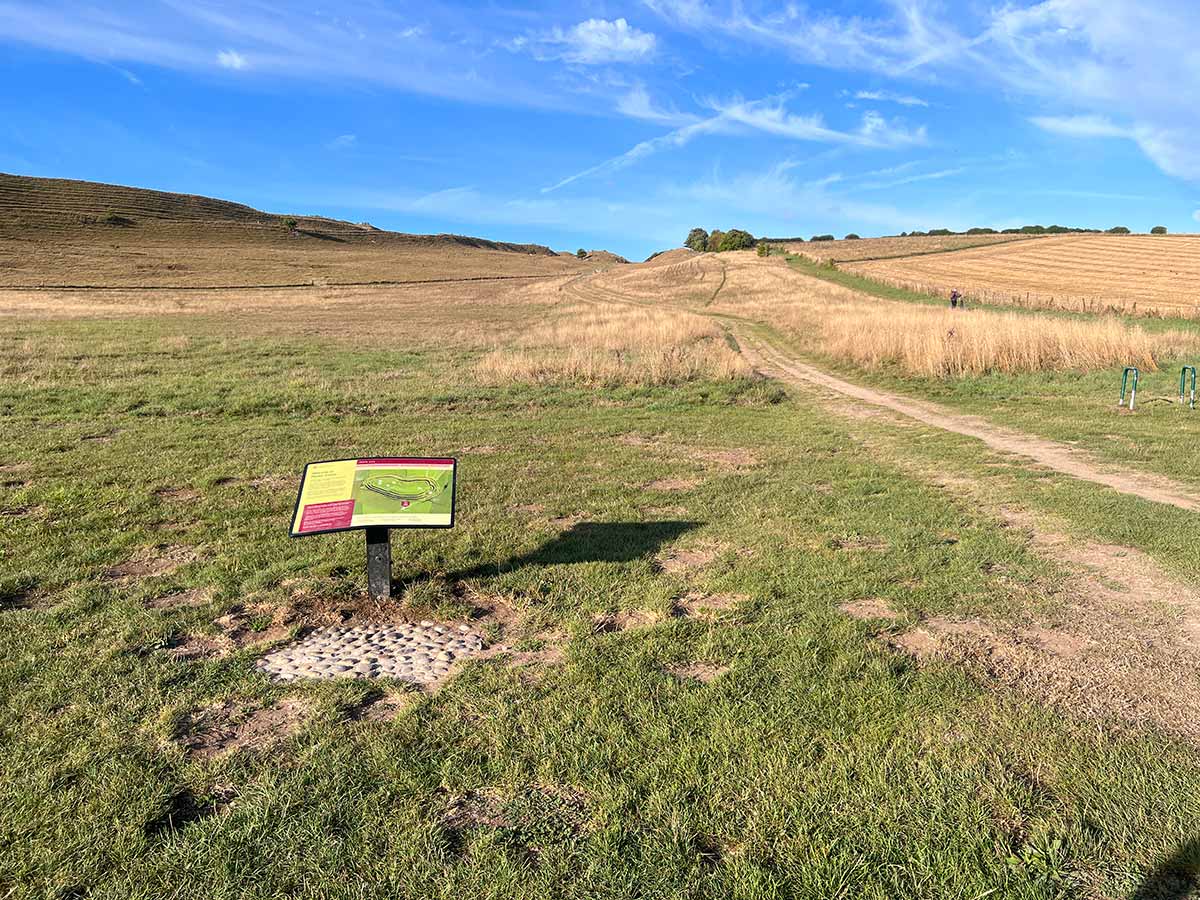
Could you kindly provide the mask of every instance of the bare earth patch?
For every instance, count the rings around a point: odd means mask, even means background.
[[[215,634],[186,634],[163,651],[168,657],[178,660],[192,660],[224,657],[244,648],[283,640],[291,634],[295,620],[290,610],[265,604],[236,607],[230,612],[214,620]],[[158,600],[181,596],[174,594]],[[204,600],[196,599],[196,603],[206,602],[207,596]]]
[[[592,633],[600,633],[617,632],[651,627],[661,622],[663,617],[652,611],[641,609],[599,613],[594,616],[592,622]]]
[[[390,692],[369,699],[352,711],[350,717],[356,720],[374,722],[387,722],[392,721],[416,704],[419,695],[414,692]]]
[[[16,518],[36,516],[42,515],[46,513],[46,507],[39,505],[32,506],[18,506],[14,507],[0,508],[0,518]]]
[[[204,605],[212,599],[213,593],[212,588],[195,588],[187,590],[173,592],[149,599],[145,604],[147,608],[162,609],[167,609],[179,607],[192,607]]]
[[[744,468],[756,465],[758,461],[755,455],[746,449],[711,449],[693,451],[693,458],[724,468]]]
[[[750,599],[745,595],[714,595],[697,592],[689,592],[673,602],[672,611],[675,616],[683,618],[694,618],[707,619]]]
[[[125,581],[171,574],[183,565],[197,559],[195,551],[189,547],[174,545],[162,545],[144,549],[127,561],[111,568],[107,571],[106,576],[111,579]]]
[[[693,489],[703,483],[701,479],[667,478],[654,480],[645,486],[649,489],[657,491],[666,492],[685,491]]]
[[[832,549],[850,551],[885,552],[890,549],[890,544],[882,538],[871,536],[856,535],[848,537],[830,539],[829,545]]]
[[[533,784],[515,790],[494,788],[447,796],[439,824],[453,851],[461,851],[465,842],[474,832],[491,831],[506,845],[534,860],[543,852],[555,845],[573,842],[587,827],[587,797],[581,791],[562,785]]]
[[[298,731],[310,710],[309,702],[298,698],[286,698],[271,706],[261,706],[252,701],[227,700],[192,713],[181,730],[179,743],[191,757],[212,758],[227,752],[262,749],[288,737]]]
[[[686,549],[674,549],[658,562],[661,571],[670,574],[679,574],[704,567],[712,563],[719,556],[720,548],[714,547],[705,547]]]
[[[190,502],[199,499],[200,495],[197,491],[189,488],[166,487],[157,489],[154,492],[155,496],[169,502]]]
[[[703,661],[697,661],[692,663],[672,665],[665,667],[664,671],[682,681],[696,681],[702,683],[708,683],[723,674],[729,671],[729,666]]]
[[[900,618],[900,614],[893,610],[884,598],[870,597],[847,602],[840,605],[839,609],[853,618],[861,620],[892,620]]]
[[[1035,548],[1076,569],[1067,582],[1063,610],[1051,622],[1033,618],[1017,623],[935,617],[887,640],[894,648],[922,660],[937,659],[958,662],[1074,716],[1120,721],[1133,726],[1151,725],[1200,744],[1200,654],[1200,590],[1174,580],[1146,555],[1128,548],[1074,541],[1065,535],[1038,530],[1030,538]],[[1029,519],[1009,511],[1008,520],[1015,527],[1031,528]]]

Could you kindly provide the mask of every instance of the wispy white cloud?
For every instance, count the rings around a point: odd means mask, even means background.
[[[787,111],[784,97],[771,97],[754,101],[736,100],[725,103],[710,101],[710,107],[716,112],[711,117],[685,125],[667,134],[637,144],[624,153],[569,176],[543,189],[543,193],[553,192],[584,178],[621,169],[665,149],[683,147],[699,136],[711,134],[760,133],[792,140],[823,142],[873,148],[890,148],[921,145],[928,141],[924,127],[909,129],[898,123],[890,123],[874,112],[865,113],[858,129],[843,131],[828,127],[819,114],[797,115]]]
[[[879,90],[875,91],[859,91],[854,94],[855,99],[880,102],[890,102],[905,106],[916,107],[929,107],[929,102],[914,96],[895,93],[890,91]]]
[[[954,177],[963,174],[968,170],[964,167],[957,167],[932,172],[912,175],[884,181],[867,181],[860,184],[856,188],[863,190],[879,190],[890,189],[910,184],[944,179]]]
[[[654,102],[644,86],[639,84],[632,87],[629,91],[618,98],[616,106],[617,111],[628,117],[666,125],[681,126],[697,121],[697,116],[680,112],[673,107],[662,106]]]
[[[751,44],[776,48],[798,61],[838,69],[871,71],[892,76],[930,62],[954,56],[968,40],[944,23],[928,14],[922,0],[894,0],[890,14],[876,19],[863,16],[844,17],[818,13],[792,2],[758,14],[738,0],[721,5],[700,0],[644,0],[645,5],[673,24],[710,40],[716,36],[730,37]]]
[[[239,71],[245,69],[248,64],[246,57],[234,50],[222,50],[217,53],[216,57],[218,64],[223,68]]]
[[[516,38],[509,44],[512,49],[527,50],[540,60],[559,59],[582,65],[641,62],[653,56],[657,44],[656,35],[632,27],[624,17],[613,20],[595,18],[586,20],[566,29],[559,27],[543,32]]]
[[[329,141],[326,145],[328,149],[337,151],[350,149],[356,145],[358,140],[356,134],[347,133],[338,136]]]
[[[1034,116],[1030,121],[1042,130],[1061,135],[1079,138],[1129,138],[1133,135],[1128,128],[1119,127],[1107,117],[1095,115],[1057,116]]]

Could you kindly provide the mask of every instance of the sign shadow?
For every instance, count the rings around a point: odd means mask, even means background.
[[[1184,843],[1169,857],[1148,874],[1132,896],[1133,900],[1179,900],[1195,896],[1194,892],[1200,880],[1200,836],[1196,836]]]
[[[530,566],[545,566],[597,562],[623,563],[654,556],[665,545],[704,523],[695,521],[669,520],[645,522],[579,522],[531,551],[511,557],[501,562],[482,564],[447,574],[446,578],[452,582],[470,578],[492,576]],[[393,585],[393,590],[402,589],[409,581],[397,581]]]

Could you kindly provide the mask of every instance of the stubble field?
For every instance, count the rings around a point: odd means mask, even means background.
[[[1052,236],[943,253],[847,264],[849,270],[907,289],[947,296],[955,287],[970,300],[997,304],[1101,313],[1198,317],[1200,310],[1196,300],[1200,285],[1200,235],[1090,235]]]

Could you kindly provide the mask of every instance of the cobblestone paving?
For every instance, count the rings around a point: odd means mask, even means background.
[[[428,684],[442,680],[456,661],[478,655],[483,651],[483,638],[466,626],[441,624],[426,620],[419,623],[324,628],[314,632],[302,640],[269,653],[257,661],[256,666],[281,682],[304,678],[325,679],[340,678],[394,678],[416,684]]]

